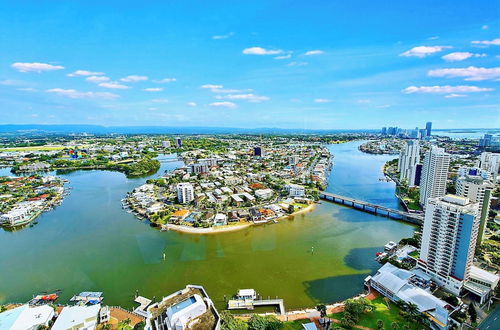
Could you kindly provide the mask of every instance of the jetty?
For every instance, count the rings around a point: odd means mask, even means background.
[[[273,306],[277,307],[279,315],[283,315],[286,313],[285,310],[283,299],[258,299],[255,290],[251,289],[244,289],[239,291],[235,298],[228,301],[228,309],[231,310],[242,309],[253,310],[257,306]]]
[[[343,196],[336,194],[323,191],[320,191],[319,194],[320,199],[353,208],[362,211],[373,214],[407,222],[414,224],[421,225],[423,224],[424,218],[422,214],[418,213],[412,213],[400,210],[393,209],[372,203],[349,197]]]

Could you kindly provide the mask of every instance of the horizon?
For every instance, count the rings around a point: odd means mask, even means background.
[[[109,127],[141,126],[198,127],[311,130],[378,129],[384,126],[406,127],[408,122],[423,127],[428,120],[441,129],[466,129],[472,126],[493,129],[500,127],[500,96],[498,90],[500,47],[500,4],[491,1],[468,1],[412,4],[395,2],[381,4],[364,1],[353,3],[329,3],[314,1],[290,5],[282,1],[259,1],[235,5],[231,2],[203,3],[173,3],[153,2],[143,6],[113,1],[104,4],[90,1],[40,3],[35,1],[0,4],[0,29],[10,32],[0,37],[0,76],[1,124],[94,125]]]

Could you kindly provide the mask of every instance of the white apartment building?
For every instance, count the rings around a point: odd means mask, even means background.
[[[497,182],[496,181],[500,167],[500,153],[485,152],[481,153],[481,154],[478,166],[483,170],[485,170],[491,174],[492,176],[493,181]]]
[[[300,159],[298,155],[292,155],[288,157],[288,159],[289,165],[293,166],[298,164]]]
[[[472,202],[467,198],[451,195],[429,199],[426,207],[422,238],[420,257],[418,261],[418,267],[431,276],[436,283],[455,295],[459,295],[463,285],[468,279],[473,260],[479,227],[479,204]]]
[[[420,204],[425,206],[428,199],[444,196],[446,192],[446,188],[447,178],[450,161],[450,155],[445,152],[443,148],[439,148],[433,145],[430,150],[426,152],[423,164],[420,188]]]
[[[176,187],[178,201],[182,204],[186,204],[194,200],[194,188],[191,183],[178,183]]]
[[[400,173],[400,181],[406,180],[409,186],[414,186],[414,182],[411,182],[411,178],[415,176],[411,174],[415,171],[416,166],[420,161],[420,148],[418,140],[411,140],[407,142],[404,150],[401,151],[400,156],[398,162],[398,170]]]
[[[305,195],[305,190],[304,186],[299,185],[295,184],[290,184],[286,186],[286,189],[290,197],[304,197]]]
[[[478,242],[482,243],[488,217],[488,213],[490,209],[490,205],[491,193],[495,186],[491,181],[483,179],[480,175],[476,175],[478,171],[472,170],[458,177],[456,184],[456,194],[459,196],[469,198],[471,201],[479,203],[479,211],[480,225],[478,237]]]

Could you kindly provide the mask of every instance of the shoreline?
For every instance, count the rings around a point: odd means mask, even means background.
[[[216,234],[221,233],[238,231],[249,227],[257,225],[262,225],[251,222],[246,222],[246,223],[227,225],[222,226],[218,227],[202,228],[198,228],[180,225],[168,224],[162,227],[171,230],[178,232],[190,234]],[[278,221],[283,220],[304,213],[312,212],[315,208],[318,203],[312,203],[306,207],[291,214],[282,216],[273,220]],[[264,224],[272,224],[272,222],[267,222]]]

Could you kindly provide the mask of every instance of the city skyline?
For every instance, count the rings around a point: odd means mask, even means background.
[[[113,2],[98,6],[91,2],[47,3],[28,2],[0,5],[0,29],[10,32],[0,36],[0,99],[2,104],[2,124],[86,124],[112,126],[237,127],[312,129],[378,129],[383,126],[412,127],[406,123],[432,121],[435,128],[500,128],[498,81],[500,74],[499,60],[500,36],[499,5],[494,3],[465,1],[437,4],[398,4],[382,5],[364,1],[360,4],[334,4],[317,1],[290,6],[281,1],[233,5],[229,1],[212,4],[194,3],[150,3],[146,6]]]

